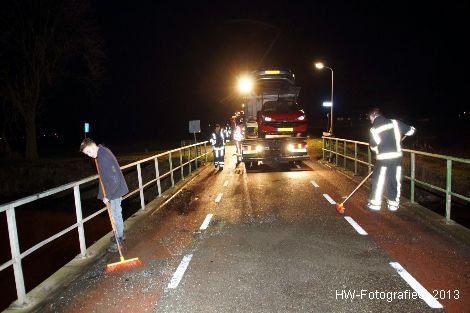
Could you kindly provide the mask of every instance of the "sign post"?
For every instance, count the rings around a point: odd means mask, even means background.
[[[197,144],[196,133],[200,133],[201,132],[200,125],[200,120],[190,120],[189,123],[189,133],[193,133],[194,137],[195,144]],[[196,167],[197,169],[198,157],[198,148],[199,147],[195,146],[195,152],[196,159],[195,161]]]

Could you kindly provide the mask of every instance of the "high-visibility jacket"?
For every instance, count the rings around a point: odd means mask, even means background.
[[[373,126],[370,130],[370,138],[369,142],[371,150],[375,152],[377,160],[382,160],[393,159],[402,157],[401,140],[403,135],[406,136],[410,136],[414,134],[415,128],[404,123],[398,120],[388,119],[381,116],[377,116],[374,121]]]
[[[239,126],[237,126],[234,131],[234,140],[237,141],[241,141],[243,139],[241,127]]]
[[[216,149],[220,149],[224,147],[225,143],[225,139],[222,131],[221,131],[217,134],[216,132],[212,133],[210,141],[211,145]]]

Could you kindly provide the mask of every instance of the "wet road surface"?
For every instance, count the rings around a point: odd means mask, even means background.
[[[469,306],[470,248],[418,219],[404,208],[395,214],[383,210],[378,213],[369,213],[362,208],[367,196],[367,189],[361,190],[347,204],[345,217],[336,213],[333,203],[342,199],[355,187],[355,183],[343,175],[315,161],[307,161],[297,167],[256,167],[246,169],[242,163],[236,168],[228,150],[225,170],[219,172],[208,165],[169,206],[167,213],[152,215],[146,222],[127,232],[125,253],[127,257],[139,257],[144,263],[143,267],[107,274],[103,272],[104,264],[118,260],[116,254],[110,254],[73,283],[41,312],[416,312],[443,311],[432,307],[442,304],[448,312],[465,312]],[[429,293],[427,299],[419,299],[410,284],[417,288],[423,285]],[[451,293],[440,294],[438,301],[433,298],[434,290],[444,290]],[[402,278],[409,273],[417,282],[408,283]]]

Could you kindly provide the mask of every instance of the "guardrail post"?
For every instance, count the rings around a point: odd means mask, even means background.
[[[169,159],[170,173],[172,186],[173,188],[175,184],[174,179],[173,169],[172,160],[172,154],[173,153],[169,152]]]
[[[199,168],[198,167],[198,147],[197,145],[193,146],[195,147],[195,169]]]
[[[79,236],[80,252],[81,257],[84,258],[87,256],[86,249],[86,245],[84,229],[81,203],[81,199],[79,185],[75,185],[73,189],[74,191],[74,195],[76,214],[77,223],[78,227],[77,226]]]
[[[185,180],[184,175],[183,160],[183,158],[182,149],[179,150],[180,154],[180,164],[181,176],[182,180]]]
[[[338,163],[338,139],[336,139],[335,142],[335,164],[337,167]]]
[[[21,261],[21,257],[18,236],[15,213],[15,207],[10,205],[6,211],[7,221],[11,253],[12,257],[14,274],[17,293],[17,300],[18,304],[24,304],[26,301],[26,295],[25,288],[24,279]]]
[[[344,149],[343,164],[343,165],[346,170],[346,161],[347,147],[347,143],[348,142],[344,141]]]
[[[357,142],[355,142],[354,145],[354,175],[357,175]]]
[[[322,137],[322,159],[324,162],[325,158],[325,138]]]
[[[371,159],[371,151],[369,146],[368,149],[368,173],[370,173],[372,169],[370,168],[372,168]]]
[[[447,159],[447,164],[446,183],[446,223],[450,223],[451,221],[451,193],[452,165],[452,160]]]
[[[191,161],[192,163],[191,158],[191,151],[189,147],[188,150],[189,158],[188,156],[189,170],[189,174],[193,173],[192,172],[192,170]]]
[[[141,171],[141,163],[138,163],[137,166],[138,178],[139,190],[140,196],[141,208],[142,210],[145,209],[145,202],[144,198],[143,185]]]
[[[158,157],[156,157],[154,161],[155,163],[155,168],[157,183],[158,192],[158,196],[160,197],[162,193],[161,187],[161,183],[159,170]]]
[[[410,177],[410,202],[413,203],[415,202],[415,153],[413,152],[411,153],[410,164],[410,172],[411,170]]]

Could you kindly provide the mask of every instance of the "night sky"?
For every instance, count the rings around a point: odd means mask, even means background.
[[[258,68],[281,66],[292,69],[302,90],[300,101],[314,123],[324,123],[326,111],[320,104],[329,99],[331,78],[329,70],[317,71],[313,65],[314,61],[322,61],[335,70],[335,115],[356,117],[365,113],[368,108],[378,106],[391,116],[409,120],[426,117],[455,116],[468,109],[468,58],[469,54],[468,17],[469,7],[464,2],[412,5],[398,1],[354,4],[324,1],[307,5],[290,1],[261,3],[232,1],[230,6],[223,1],[204,4],[200,2],[189,4],[178,2],[165,3],[154,1],[117,1],[104,0],[93,3],[98,26],[101,30],[106,54],[106,77],[99,94],[91,96],[79,90],[68,90],[59,104],[51,105],[42,117],[42,128],[57,128],[61,133],[80,135],[83,121],[91,122],[92,134],[103,140],[132,139],[152,139],[156,140],[189,138],[187,120],[200,119],[203,123],[224,122],[241,105],[236,90],[236,79],[239,74]]]

